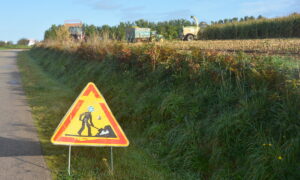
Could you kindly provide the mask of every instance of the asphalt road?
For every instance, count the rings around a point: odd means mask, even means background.
[[[51,179],[50,172],[46,165],[41,151],[41,147],[37,136],[37,132],[32,119],[30,109],[26,101],[26,98],[20,82],[20,74],[16,64],[16,58],[18,51],[16,50],[2,50],[0,53],[0,180],[38,180]]]

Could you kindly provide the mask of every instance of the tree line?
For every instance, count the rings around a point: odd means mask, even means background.
[[[230,19],[223,19],[216,21],[211,21],[211,24],[198,33],[201,39],[241,39],[264,38],[298,37],[300,37],[300,14],[295,13],[285,17],[268,19],[260,15],[256,18],[252,16],[247,16],[240,18],[235,17]],[[100,26],[90,25],[84,24],[83,27],[86,38],[88,38],[96,35],[104,38],[116,40],[126,40],[126,29],[135,26],[143,28],[149,28],[164,36],[164,38],[169,40],[178,39],[183,26],[189,26],[196,25],[192,22],[184,19],[172,20],[160,22],[153,22],[142,19],[132,22],[122,22],[115,26],[104,25]],[[63,25],[52,25],[49,29],[45,31],[44,38],[45,40],[50,39],[55,39],[59,28],[63,27]]]
[[[148,21],[146,20],[141,19],[134,22],[122,22],[119,24],[115,26],[104,25],[102,26],[89,25],[85,24],[83,26],[84,31],[87,38],[95,35],[103,36],[107,36],[107,38],[115,40],[125,40],[126,38],[126,30],[127,28],[135,26],[143,28],[151,28],[151,30],[155,30],[158,33],[164,36],[164,38],[171,40],[171,39],[175,39],[179,37],[179,33],[183,26],[190,26],[194,24],[189,21],[184,19],[172,20],[161,22],[156,22],[158,23]],[[64,25],[53,25],[47,30],[46,30],[44,35],[44,39],[55,39],[57,30]]]
[[[16,44],[13,43],[13,41],[0,41],[0,47],[3,47],[15,45],[28,45],[29,41],[29,40],[25,38],[22,38],[18,40]]]

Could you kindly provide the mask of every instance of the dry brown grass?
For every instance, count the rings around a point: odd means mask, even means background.
[[[191,50],[202,50],[222,52],[227,54],[228,53],[237,52],[242,51],[246,53],[264,54],[275,55],[290,55],[298,57],[300,56],[300,41],[299,37],[294,39],[267,39],[245,40],[202,40],[190,42],[182,41],[171,41],[159,42],[151,43],[159,46],[168,48],[176,51],[185,53]],[[63,41],[47,41],[41,44],[43,47],[47,47],[70,51],[77,51],[78,49],[82,51],[91,52],[106,51],[106,53],[111,54],[112,48],[114,52],[119,50],[112,47],[119,47],[128,48],[142,46],[147,43],[129,43],[111,40],[107,38],[99,38],[99,36],[95,36],[85,41],[80,42],[71,40]]]
[[[294,39],[266,39],[244,40],[203,40],[190,42],[176,41],[171,41],[163,42],[163,45],[181,50],[200,49],[206,50],[229,51],[229,52],[233,51],[256,52],[260,53],[281,54],[300,54],[300,41],[299,37]]]

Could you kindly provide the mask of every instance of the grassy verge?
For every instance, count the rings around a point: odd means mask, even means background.
[[[294,179],[299,176],[299,149],[300,129],[299,118],[300,98],[299,67],[297,61],[291,61],[277,57],[261,56],[247,56],[240,53],[232,55],[224,55],[213,52],[203,52],[196,49],[188,53],[178,52],[162,46],[148,45],[133,47],[117,44],[109,44],[96,47],[83,45],[77,48],[64,49],[66,46],[39,47],[26,52],[27,59],[44,72],[57,83],[64,85],[55,86],[46,81],[45,86],[41,87],[42,81],[38,85],[35,93],[49,92],[54,96],[60,92],[59,87],[65,87],[72,90],[66,92],[66,96],[51,97],[46,100],[42,99],[48,95],[41,95],[40,102],[49,101],[45,108],[52,110],[36,117],[37,122],[44,122],[45,126],[41,130],[50,129],[44,134],[52,134],[59,121],[74,98],[89,81],[94,81],[108,101],[111,108],[131,141],[131,146],[127,149],[118,149],[118,153],[124,158],[122,168],[126,169],[124,176],[116,176],[117,179],[143,179],[177,179]],[[80,167],[77,172],[78,177],[102,177],[95,172],[94,168],[98,169],[97,162],[93,163],[86,156],[103,158],[98,155],[99,151],[92,148],[81,148],[76,166]],[[52,162],[58,173],[64,168],[62,161],[53,158]],[[61,105],[57,102],[68,96]],[[58,158],[59,154],[49,157]],[[55,91],[51,92],[53,87]],[[66,154],[66,150],[62,154]]]
[[[54,179],[175,179],[171,172],[161,166],[152,158],[146,153],[140,150],[133,140],[128,148],[114,148],[114,153],[115,171],[114,176],[111,176],[108,168],[109,158],[109,148],[72,147],[72,176],[67,176],[67,158],[68,148],[63,146],[55,146],[50,143],[50,138],[59,122],[77,96],[77,91],[57,81],[50,75],[44,72],[28,54],[28,52],[21,52],[18,59],[18,63],[22,76],[22,80],[32,111],[33,117],[38,128],[39,136],[43,149],[47,164],[52,172]]]
[[[6,46],[0,47],[0,51],[2,49],[31,49],[32,47],[31,46],[21,45],[10,45]]]

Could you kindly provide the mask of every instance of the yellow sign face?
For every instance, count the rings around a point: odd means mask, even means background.
[[[81,93],[62,120],[51,139],[51,143],[58,145],[67,145],[90,146],[120,146],[125,147],[129,145],[129,141],[116,120],[108,106],[105,100],[93,82],[88,84]]]

